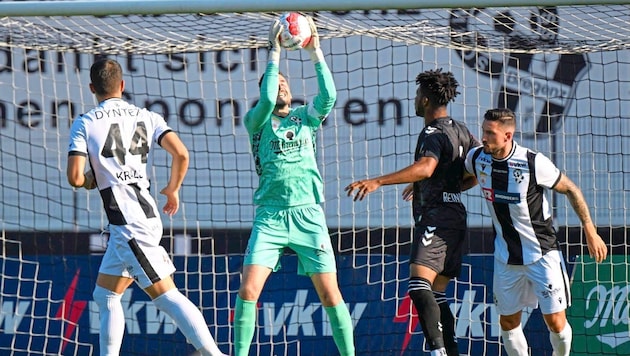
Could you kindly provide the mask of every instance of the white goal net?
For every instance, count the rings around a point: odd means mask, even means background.
[[[479,138],[482,113],[493,107],[510,107],[518,116],[517,142],[547,154],[583,191],[602,237],[610,246],[611,257],[598,267],[589,259],[579,222],[565,196],[552,197],[555,222],[572,277],[573,304],[568,315],[574,331],[573,355],[630,354],[627,221],[630,202],[630,5],[615,5],[371,10],[348,7],[347,11],[310,11],[320,30],[322,47],[338,88],[337,104],[317,137],[320,169],[324,179],[328,225],[337,251],[340,285],[354,321],[357,355],[413,355],[423,350],[423,335],[406,293],[413,222],[410,205],[401,198],[402,186],[384,187],[361,202],[353,202],[342,189],[352,181],[395,171],[410,164],[423,120],[414,114],[415,76],[424,70],[440,68],[453,72],[462,92],[449,107],[451,116],[466,123]],[[259,96],[258,80],[265,68],[268,27],[278,12],[226,12],[108,15],[4,16],[0,5],[0,260],[0,353],[15,355],[57,354],[70,355],[98,354],[98,316],[91,294],[105,244],[99,232],[108,224],[98,192],[72,189],[66,182],[65,170],[70,122],[96,104],[89,88],[89,66],[99,55],[115,58],[122,64],[126,83],[125,100],[161,113],[190,149],[191,165],[182,190],[182,209],[170,219],[166,217],[163,243],[176,263],[175,281],[179,288],[200,307],[222,350],[228,350],[232,339],[231,321],[243,256],[253,216],[252,196],[258,182],[242,118]],[[283,269],[271,277],[261,297],[252,352],[262,355],[336,355],[329,324],[309,279],[296,276],[297,260],[290,252],[283,259]],[[492,222],[475,187],[465,194],[469,231],[463,274],[446,290],[455,317],[461,355],[496,355],[500,353],[498,317],[492,299]],[[126,332],[123,347],[124,355],[178,355],[194,351],[168,318],[155,309],[141,290],[134,286],[125,294]],[[314,70],[305,52],[282,53],[281,70],[289,79],[296,104],[310,101],[317,91]],[[534,310],[524,321],[532,355],[552,354],[541,312]],[[152,158],[152,190],[162,205],[158,190],[167,182],[167,156],[158,149]]]

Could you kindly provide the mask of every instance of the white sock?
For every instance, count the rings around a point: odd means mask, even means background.
[[[554,351],[555,356],[569,356],[571,348],[572,336],[572,329],[569,323],[567,322],[563,330],[559,333],[555,333],[550,330],[550,341]]]
[[[506,331],[501,329],[501,335],[503,342],[505,348],[508,356],[529,356],[528,350],[528,346],[527,341],[523,332],[521,325],[511,330]]]
[[[99,340],[100,355],[104,356],[115,355],[119,355],[124,333],[125,325],[125,318],[123,308],[121,302],[122,295],[96,285],[93,294],[93,300],[98,305],[100,325]]]
[[[152,300],[156,307],[167,314],[174,322],[190,343],[204,356],[220,356],[224,355],[219,349],[212,336],[208,328],[202,313],[193,303],[176,289],[172,289]]]
[[[436,349],[431,351],[430,354],[432,356],[448,356],[445,348],[443,346],[442,348]]]

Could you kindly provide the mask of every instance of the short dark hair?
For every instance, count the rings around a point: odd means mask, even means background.
[[[432,105],[437,106],[445,106],[456,97],[460,93],[457,91],[458,83],[454,76],[451,72],[442,72],[442,68],[434,70],[428,70],[417,75],[416,80],[416,84],[420,86],[421,93],[428,98]]]
[[[515,115],[513,111],[507,108],[496,108],[485,111],[487,112],[484,115],[484,120],[500,122],[503,125],[511,126],[512,127],[516,127],[516,119]]]
[[[258,84],[259,88],[261,87],[263,79],[265,75],[265,73],[263,73],[260,78]],[[277,73],[282,76],[286,79],[287,77],[281,72]]]
[[[122,79],[122,69],[119,63],[112,59],[105,58],[97,61],[91,66],[90,73],[90,78],[96,94],[101,95],[106,95],[115,92],[120,86]]]

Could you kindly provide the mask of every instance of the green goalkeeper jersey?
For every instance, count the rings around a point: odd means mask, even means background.
[[[320,203],[324,201],[322,178],[317,165],[316,156],[316,135],[321,124],[333,108],[336,98],[336,90],[331,72],[325,62],[315,63],[319,92],[311,103],[291,109],[285,118],[273,114],[278,93],[278,65],[272,62],[268,63],[261,85],[260,101],[245,115],[244,122],[248,131],[257,174],[259,175],[259,185],[254,196],[254,204],[263,206],[289,207],[309,204]]]

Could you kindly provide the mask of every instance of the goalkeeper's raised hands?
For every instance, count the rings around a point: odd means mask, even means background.
[[[269,56],[269,60],[273,60],[277,62],[279,61],[280,54],[281,50],[280,40],[279,36],[283,29],[283,27],[280,22],[280,21],[276,19],[272,23],[269,30],[268,44]]]
[[[306,16],[306,17],[308,21],[311,32],[311,39],[309,43],[304,47],[305,50],[310,51],[315,51],[315,50],[320,48],[320,43],[318,31],[313,19],[311,16]]]
[[[308,51],[311,59],[314,63],[317,63],[324,60],[323,54],[320,47],[320,43],[319,34],[316,26],[312,17],[307,15],[307,19],[311,30],[311,39],[308,44],[303,48]]]

